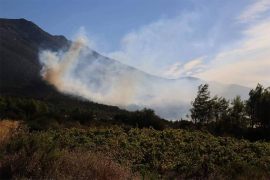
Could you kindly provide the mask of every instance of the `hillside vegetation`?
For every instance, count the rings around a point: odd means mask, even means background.
[[[1,177],[21,179],[23,178],[38,179],[58,179],[67,178],[90,179],[134,179],[196,179],[268,179],[270,171],[270,143],[258,142],[252,143],[245,140],[237,140],[233,138],[215,137],[209,134],[198,131],[192,132],[179,129],[175,130],[171,129],[160,131],[149,128],[142,129],[113,126],[109,128],[68,129],[43,131],[30,134],[26,132],[15,135],[1,147],[0,161],[1,173]],[[100,172],[100,177],[94,175]]]
[[[21,120],[27,124],[31,131],[38,131],[42,130],[68,128],[74,127],[79,128],[97,127],[104,126],[109,127],[113,125],[127,125],[132,127],[145,128],[152,127],[157,130],[163,130],[167,128],[178,129],[185,129],[191,131],[197,130],[206,131],[216,136],[242,138],[253,141],[262,140],[269,141],[270,133],[269,122],[270,124],[270,89],[262,87],[259,83],[256,88],[251,90],[247,101],[243,101],[240,96],[235,97],[231,102],[223,97],[215,96],[211,98],[208,89],[208,84],[199,86],[198,91],[198,95],[192,103],[193,107],[190,109],[192,121],[184,120],[169,121],[158,117],[152,109],[146,109],[132,112],[124,110],[114,106],[109,106],[74,98],[63,96],[63,99],[49,100],[41,100],[22,98],[13,98],[5,96],[0,96],[0,109],[1,111],[0,118],[4,119]]]

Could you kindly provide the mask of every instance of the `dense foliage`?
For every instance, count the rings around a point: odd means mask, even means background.
[[[0,155],[1,168],[9,169],[13,175],[19,178],[37,178],[42,174],[47,178],[52,178],[49,173],[54,167],[57,162],[61,161],[66,152],[75,152],[76,149],[85,150],[92,153],[101,153],[105,154],[121,165],[141,174],[140,176],[155,179],[201,178],[222,179],[265,179],[269,178],[270,168],[270,144],[261,142],[251,143],[245,140],[238,140],[231,138],[215,137],[209,134],[198,131],[193,132],[177,129],[178,130],[169,129],[158,131],[151,128],[143,128],[145,129],[118,127],[115,126],[110,128],[92,128],[84,130],[80,129],[64,129],[56,131],[52,130],[45,132],[31,133],[33,134],[21,133],[9,140],[3,148]],[[5,157],[9,156],[27,159],[24,155],[30,157],[34,154],[39,157],[34,164],[31,165],[31,169],[26,168],[30,166],[27,161],[18,161],[20,168],[19,174],[15,174],[17,166],[13,163],[14,167],[9,167],[9,163],[4,164]],[[23,157],[19,156],[18,152],[24,152]],[[41,168],[38,173],[34,171]]]
[[[144,109],[140,111],[130,112],[120,109],[114,106],[108,106],[76,99],[65,99],[65,102],[44,101],[32,99],[20,98],[13,98],[0,96],[0,118],[5,119],[22,120],[27,123],[31,131],[48,130],[49,128],[54,129],[75,127],[80,128],[92,127],[107,126],[126,124],[134,127],[138,127],[142,128],[151,126],[157,129],[161,130],[168,126],[169,122],[158,117],[152,109]]]
[[[270,136],[270,88],[264,88],[259,83],[256,88],[251,90],[249,94],[250,98],[246,101],[242,101],[240,96],[236,96],[231,102],[222,97],[215,96],[212,98],[210,98],[210,93],[208,90],[208,85],[206,84],[198,87],[198,94],[194,102],[192,102],[193,107],[190,111],[191,113],[191,117],[196,125],[198,120],[201,125],[207,126],[207,130],[212,133],[216,135],[223,136],[227,135],[237,137],[243,137],[252,140],[269,140]]]

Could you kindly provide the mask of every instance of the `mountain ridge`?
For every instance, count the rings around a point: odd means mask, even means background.
[[[65,36],[61,35],[52,35],[48,33],[42,29],[37,25],[31,21],[27,20],[23,18],[18,19],[14,19],[0,18],[1,24],[2,26],[5,22],[6,21],[12,21],[16,22],[16,21],[22,24],[23,23],[27,23],[35,28],[36,28],[47,36],[51,36],[55,38],[58,41],[62,42],[64,44],[62,44],[57,48],[63,48],[63,45],[66,49],[67,48],[65,44],[65,43],[72,43],[72,41],[67,39]],[[176,78],[166,78],[154,75],[141,70],[124,63],[121,62],[117,60],[109,58],[103,55],[98,53],[94,50],[90,49],[95,53],[96,53],[101,56],[102,56],[111,60],[113,60],[127,66],[137,70],[148,75],[168,80],[179,80],[183,79],[198,80],[202,80],[202,79],[195,77],[187,76]],[[245,86],[240,85],[236,84],[225,84],[223,85],[235,85],[245,87]],[[221,84],[223,84],[223,83],[218,82],[214,81],[209,81],[210,82],[215,82]],[[69,47],[70,44],[68,44]],[[207,81],[205,81],[205,82],[209,82]],[[53,47],[52,49],[54,49]],[[36,34],[35,35],[36,37]]]
[[[58,98],[60,93],[51,85],[44,81],[40,73],[42,66],[39,60],[39,54],[41,50],[49,50],[55,52],[60,50],[67,51],[73,42],[60,35],[52,35],[43,30],[32,22],[24,19],[0,19],[0,88],[1,94],[4,94],[31,97],[45,98],[50,94],[55,94],[52,98]],[[97,52],[87,47],[91,53],[84,59],[79,62],[78,68],[78,72],[83,71],[86,66],[96,65],[90,74],[85,84],[95,84],[95,87],[102,85],[102,79],[99,77],[115,77],[115,79],[126,79],[126,81],[134,81],[134,79],[140,79],[136,84],[140,91],[137,95],[137,103],[129,103],[135,107],[143,107],[154,108],[161,117],[169,119],[174,119],[184,117],[190,107],[190,102],[195,96],[197,92],[197,88],[200,84],[209,83],[196,77],[185,77],[173,79],[168,79],[153,75],[120,62],[101,55]],[[230,99],[239,93],[245,100],[248,95],[249,88],[237,85],[226,85],[219,83],[209,82],[212,95],[218,94]],[[108,85],[112,86],[115,81],[108,81]],[[153,104],[144,104],[152,100]],[[120,106],[119,104],[107,104]],[[79,77],[80,73],[74,75]],[[161,100],[159,96],[164,96]],[[179,96],[179,93],[184,94]],[[170,104],[171,101],[175,104]],[[185,109],[182,111],[182,106]],[[165,107],[162,106],[166,103]],[[169,114],[175,114],[172,116]]]

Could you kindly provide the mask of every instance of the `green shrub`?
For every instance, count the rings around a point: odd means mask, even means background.
[[[158,131],[151,128],[138,129],[138,128],[122,128],[115,126],[110,128],[78,129],[60,129],[56,131],[52,130],[45,132],[40,132],[29,134],[20,134],[9,141],[4,150],[7,156],[16,156],[17,152],[22,152],[31,157],[38,157],[37,164],[42,167],[39,174],[48,177],[49,170],[61,161],[67,152],[74,152],[78,148],[86,152],[106,154],[106,157],[110,157],[113,162],[119,163],[121,167],[125,167],[141,174],[141,178],[156,179],[192,179],[196,178],[203,179],[268,179],[270,171],[270,144],[262,142],[252,143],[248,141],[229,138],[215,137],[207,133],[203,133],[199,131],[191,132],[183,130],[177,130],[167,129],[162,131]],[[31,173],[23,175],[27,178],[31,177]],[[23,172],[26,171],[22,169],[17,172]],[[20,167],[26,167],[22,163]]]

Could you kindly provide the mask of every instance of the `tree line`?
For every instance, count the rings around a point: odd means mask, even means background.
[[[110,106],[103,106],[99,104],[92,103],[88,103],[84,101],[65,100],[64,102],[50,102],[33,99],[19,98],[15,98],[0,96],[0,119],[20,120],[25,122],[27,124],[31,131],[36,131],[52,129],[67,128],[75,127],[80,128],[106,126],[121,125],[128,129],[132,127],[145,128],[152,127],[158,130],[164,130],[168,122],[155,114],[154,110],[150,109],[146,109],[131,112]]]
[[[27,123],[31,130],[35,131],[51,129],[68,128],[73,127],[80,128],[104,126],[121,125],[128,129],[132,127],[145,128],[152,127],[157,130],[163,130],[167,128],[174,129],[185,129],[189,131],[196,131],[194,130],[206,131],[216,136],[229,136],[237,138],[245,138],[253,141],[258,140],[270,140],[270,88],[265,88],[259,83],[256,88],[250,91],[248,100],[243,101],[240,96],[236,96],[233,100],[229,101],[223,97],[217,96],[211,97],[208,84],[198,86],[198,93],[196,99],[190,103],[194,106],[190,109],[191,114],[189,118],[193,120],[184,120],[168,121],[157,116],[153,110],[149,109],[145,109],[133,112],[125,111],[113,106],[106,106],[91,102],[69,99],[64,99],[64,101],[45,101],[33,99],[19,98],[15,98],[0,96],[0,119],[6,119],[21,120]]]
[[[207,129],[217,135],[224,135],[228,134],[233,135],[237,137],[245,137],[251,140],[259,140],[257,139],[269,140],[270,132],[270,87],[265,88],[259,83],[256,88],[251,90],[249,93],[249,99],[244,102],[238,94],[234,99],[230,101],[224,98],[217,95],[211,98],[208,84],[198,86],[198,92],[197,96],[194,101],[190,102],[193,107],[190,110],[191,114],[190,116],[194,124],[198,126],[202,126],[203,125],[207,127]]]

